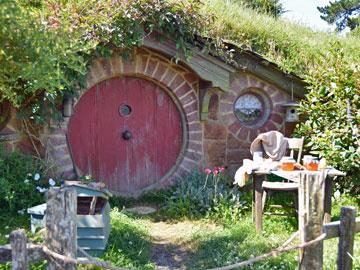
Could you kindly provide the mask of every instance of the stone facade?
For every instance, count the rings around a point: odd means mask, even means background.
[[[204,138],[203,144],[204,146],[204,166],[227,166],[229,174],[233,174],[237,168],[241,165],[244,158],[251,158],[249,148],[252,141],[256,138],[258,134],[272,130],[276,130],[288,135],[292,130],[285,130],[285,127],[289,124],[285,124],[285,109],[281,106],[292,98],[284,91],[256,77],[245,72],[237,72],[231,80],[230,91],[221,93],[213,94],[209,103],[209,116],[207,120],[203,122]],[[266,118],[264,123],[259,126],[249,127],[241,124],[234,113],[234,103],[241,94],[255,89],[260,92],[268,99],[270,107],[269,114]]]

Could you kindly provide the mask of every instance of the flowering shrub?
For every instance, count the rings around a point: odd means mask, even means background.
[[[44,191],[45,193],[50,186],[55,186],[56,182],[54,179],[45,177],[45,166],[44,162],[31,156],[22,154],[17,152],[6,153],[0,144],[0,210],[21,211],[18,213],[23,213],[25,209],[45,201]]]
[[[242,197],[242,193],[235,187],[232,187],[226,176],[223,174],[224,168],[220,167],[215,167],[212,169],[205,169],[204,173],[196,171],[189,175],[179,183],[171,194],[167,197],[165,210],[170,216],[179,217],[191,217],[193,218],[203,216],[218,218],[236,219],[242,215],[243,211],[247,208],[245,202]]]

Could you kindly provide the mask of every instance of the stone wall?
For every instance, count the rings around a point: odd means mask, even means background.
[[[285,123],[285,110],[281,105],[292,98],[284,91],[245,72],[238,72],[233,77],[231,83],[230,91],[223,93],[220,92],[212,95],[209,104],[209,112],[208,119],[203,123],[204,135],[204,166],[226,166],[230,174],[233,174],[237,168],[241,165],[244,158],[251,158],[249,148],[252,141],[261,133],[273,130],[277,130],[283,133],[289,134],[292,130],[293,124],[289,129]],[[240,95],[251,89],[261,93],[269,102],[269,111],[268,115],[262,124],[249,127],[241,124],[234,113],[234,103]]]

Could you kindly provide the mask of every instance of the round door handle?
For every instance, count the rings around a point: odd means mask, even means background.
[[[132,133],[129,131],[127,130],[122,133],[122,138],[125,140],[130,140],[132,137]]]

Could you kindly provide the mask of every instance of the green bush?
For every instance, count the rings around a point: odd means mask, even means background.
[[[74,91],[80,87],[86,72],[86,63],[84,56],[88,50],[89,46],[79,38],[76,33],[69,35],[71,29],[66,27],[56,28],[49,23],[44,21],[42,16],[36,13],[29,2],[23,5],[19,4],[20,1],[9,0],[0,2],[0,102],[7,99],[15,108],[21,108],[21,116],[30,117],[40,123],[44,123],[45,117],[60,117],[57,106],[62,99],[62,92],[67,91]],[[52,113],[48,114],[50,109]]]
[[[227,178],[220,173],[214,177],[214,173],[208,174],[195,171],[177,184],[173,192],[166,198],[165,209],[166,213],[171,217],[186,217],[195,218],[203,216],[208,216],[217,219],[225,218],[229,220],[236,219],[241,215],[247,207],[246,202],[243,198],[242,193],[235,187],[231,187]]]
[[[339,43],[334,43],[332,49],[323,56],[323,60],[330,67],[326,68],[320,67],[312,71],[306,78],[308,85],[308,93],[301,103],[300,110],[306,116],[306,121],[299,124],[297,132],[302,135],[307,139],[307,146],[311,152],[319,156],[327,159],[328,163],[341,170],[345,171],[351,178],[348,182],[355,186],[359,187],[360,161],[359,137],[360,115],[360,65],[348,62],[344,51]],[[341,181],[341,187],[344,188],[347,182]]]
[[[4,150],[4,148],[0,143],[0,209],[12,212],[22,210],[45,201],[44,193],[49,186],[49,183],[54,184],[50,179],[45,178],[45,169],[46,167],[44,161],[35,158],[29,155],[26,155],[16,151],[8,153]]]

